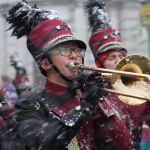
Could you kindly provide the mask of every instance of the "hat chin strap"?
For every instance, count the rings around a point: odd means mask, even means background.
[[[48,54],[48,52],[45,52],[45,55],[47,59],[50,64],[58,74],[59,74],[62,79],[68,82],[72,82],[73,81],[69,79],[62,74],[54,64],[51,60]]]
[[[100,64],[102,68],[105,68],[103,64],[100,60],[97,54],[95,54],[95,62],[97,59]]]

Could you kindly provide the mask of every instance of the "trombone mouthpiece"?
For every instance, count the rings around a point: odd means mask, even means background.
[[[76,71],[77,70],[76,65],[80,64],[76,62],[71,62],[69,65],[70,72],[71,71]]]

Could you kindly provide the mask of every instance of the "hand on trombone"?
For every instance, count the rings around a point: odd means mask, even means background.
[[[80,71],[76,79],[78,83],[78,88],[81,89],[83,96],[84,94],[85,99],[89,104],[93,106],[94,110],[96,106],[101,99],[103,99],[103,96],[107,95],[109,93],[98,89],[100,88],[104,88],[108,87],[108,82],[103,79],[102,80],[101,74],[100,72],[92,71]]]

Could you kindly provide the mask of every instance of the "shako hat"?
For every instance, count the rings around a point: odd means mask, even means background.
[[[9,16],[7,20],[9,24],[12,24],[10,28],[7,30],[12,29],[13,29],[12,36],[17,36],[17,38],[19,38],[23,36],[27,36],[27,47],[30,52],[38,65],[42,74],[46,77],[46,72],[41,67],[42,62],[45,57],[45,52],[46,50],[50,50],[54,47],[61,43],[69,41],[73,41],[77,43],[80,47],[86,50],[86,44],[82,41],[77,39],[73,34],[70,29],[70,26],[62,20],[61,19],[57,11],[52,10],[46,11],[48,10],[38,9],[36,5],[32,6],[28,4],[25,0],[22,0],[22,2],[20,2],[9,10]]]
[[[126,53],[127,51],[122,45],[121,39],[119,31],[116,30],[112,28],[112,25],[108,16],[104,9],[105,3],[100,0],[89,0],[89,1],[85,3],[85,8],[88,12],[88,18],[90,27],[92,31],[91,38],[90,36],[89,44],[91,48],[94,55],[96,61],[97,56],[107,51],[114,49],[122,50]]]

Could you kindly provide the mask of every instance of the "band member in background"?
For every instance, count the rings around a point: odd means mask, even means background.
[[[22,60],[18,53],[16,52],[10,56],[10,61],[11,65],[15,68],[16,72],[16,75],[13,81],[13,83],[16,88],[16,89],[18,96],[21,96],[28,93],[29,92],[31,92],[32,88],[30,81],[28,77],[27,72],[24,66],[23,65]]]
[[[28,85],[26,83],[28,82],[27,78],[25,78],[25,75],[23,75],[24,71],[20,72],[20,74],[17,73],[16,77],[14,81],[18,81],[15,88],[12,83],[12,79],[6,74],[4,74],[1,76],[0,85],[0,149],[3,150],[24,150],[25,148],[24,143],[23,143],[18,135],[15,124],[16,124],[14,106],[15,104],[18,99],[18,96],[20,96],[24,93],[21,92],[27,92],[29,88],[24,88],[23,90],[17,91],[16,92],[16,88],[20,87],[20,83],[24,85]],[[24,67],[21,67],[22,62],[21,64],[17,58],[16,55],[14,55],[10,57],[12,58],[12,57],[14,58],[10,60],[13,61],[13,65],[17,66],[17,64],[20,64],[18,68],[18,73],[20,69]],[[18,78],[19,74],[21,76]],[[22,80],[20,79],[25,79],[27,80]],[[14,59],[15,58],[17,59]],[[31,90],[31,87],[30,88]],[[17,93],[18,92],[20,93]]]
[[[109,18],[107,13],[105,11],[105,3],[100,0],[88,0],[85,5],[85,8],[88,12],[88,18],[90,26],[92,32],[91,36],[89,40],[89,44],[94,56],[96,65],[99,68],[114,69],[115,65],[124,57],[127,55],[127,51],[123,46],[121,40],[120,33],[114,29],[113,29]],[[127,128],[131,135],[132,139],[132,149],[134,149],[139,150],[140,148],[141,139],[142,125],[142,117],[146,114],[150,113],[150,107],[148,103],[146,102],[142,104],[135,106],[126,104],[120,100],[118,98],[115,94],[107,94],[106,98],[113,106],[116,111],[116,114],[121,121],[122,119],[122,121]],[[101,139],[101,147],[103,147],[107,146],[107,144],[104,139],[105,135],[102,135]],[[103,130],[105,130],[105,126],[104,125]],[[116,135],[114,133],[114,139]],[[122,136],[124,136],[123,133]]]
[[[39,8],[35,5],[33,6],[29,5],[26,1],[22,1],[10,9],[7,20],[11,25],[10,29],[13,29],[13,35],[15,35],[19,38],[25,35],[27,36],[27,45],[28,49],[38,65],[41,72],[47,79],[45,89],[31,92],[25,95],[18,100],[15,106],[18,133],[25,144],[26,150],[35,150],[39,149],[46,150],[66,149],[73,150],[88,150],[99,149],[99,135],[104,133],[100,132],[94,133],[94,128],[100,129],[103,126],[107,126],[107,130],[110,131],[107,135],[111,138],[114,133],[117,136],[107,143],[112,144],[113,149],[116,150],[119,146],[121,150],[125,150],[129,149],[131,144],[130,135],[127,129],[117,117],[109,102],[104,100],[103,96],[108,94],[98,89],[101,87],[107,87],[106,82],[101,77],[101,73],[92,71],[88,72],[84,71],[79,74],[77,69],[71,70],[69,67],[71,63],[83,63],[86,49],[86,44],[82,41],[77,39],[72,33],[69,26],[61,19],[56,11],[47,11]],[[78,82],[84,91],[84,96],[77,91],[76,84]],[[115,129],[113,133],[111,132],[112,128]]]

